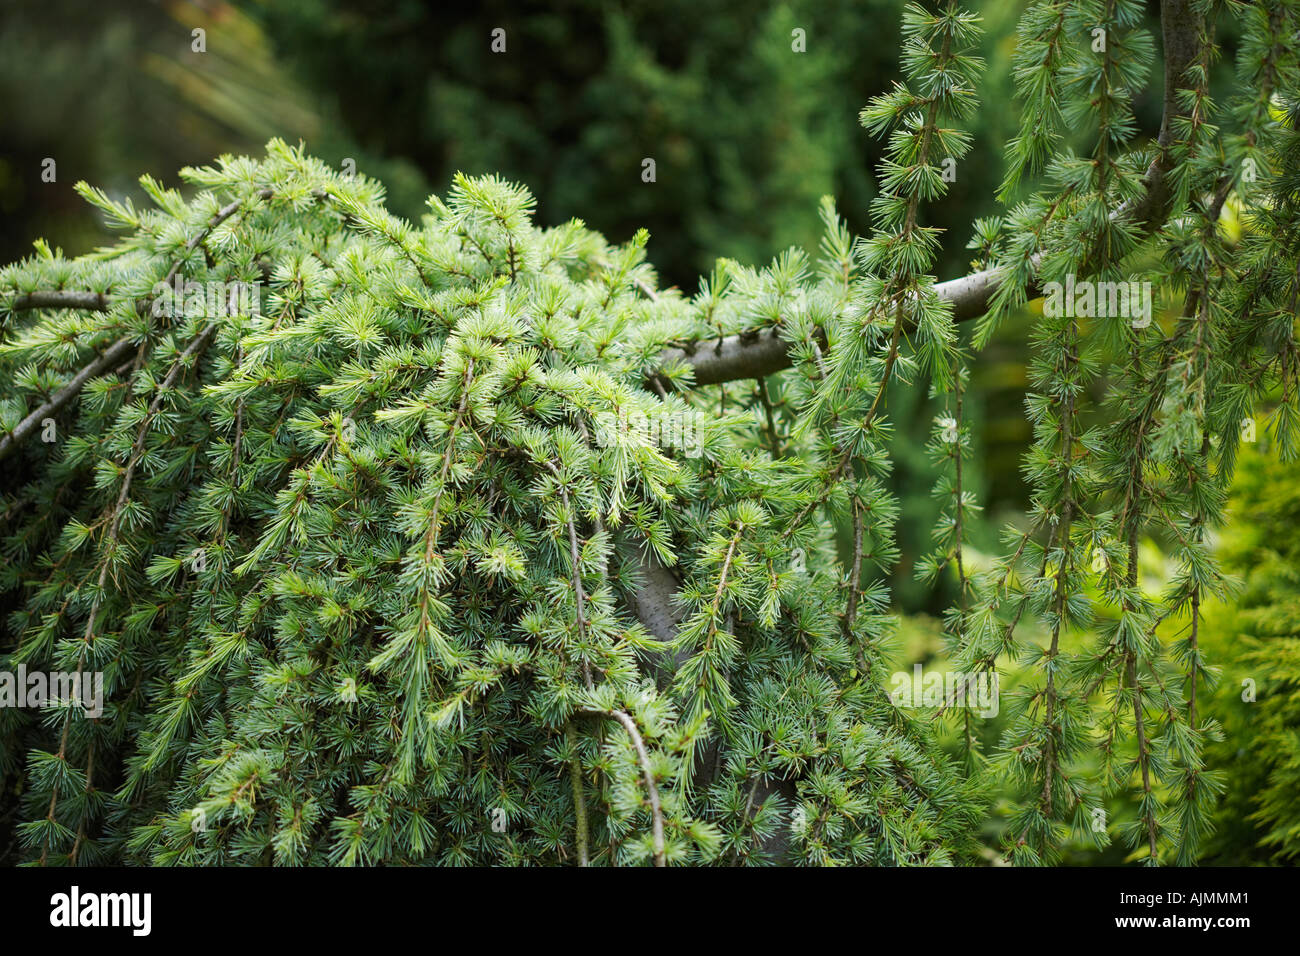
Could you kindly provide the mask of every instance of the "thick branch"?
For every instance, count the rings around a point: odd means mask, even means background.
[[[17,311],[35,309],[82,309],[92,311],[107,312],[112,300],[106,293],[68,290],[51,290],[49,291],[36,291],[17,296],[9,305],[10,309]]]
[[[665,349],[660,356],[660,365],[682,362],[693,366],[695,382],[699,385],[710,385],[739,379],[760,378],[789,367],[792,363],[788,352],[789,346],[779,335],[777,328],[773,328],[736,334],[695,346]]]
[[[1169,215],[1172,195],[1167,178],[1175,163],[1172,147],[1175,140],[1174,126],[1177,119],[1188,114],[1178,103],[1177,90],[1189,87],[1186,73],[1201,56],[1201,46],[1206,40],[1204,19],[1196,13],[1193,0],[1161,0],[1161,26],[1164,60],[1163,66],[1164,92],[1162,122],[1157,141],[1159,153],[1144,175],[1145,191],[1141,197],[1121,207],[1121,212],[1148,231],[1158,228]]]
[[[790,367],[792,363],[788,343],[781,339],[776,327],[756,331],[750,331],[695,345],[664,350],[659,357],[662,365],[683,361],[693,367],[696,384],[702,386],[749,378],[760,378]],[[961,322],[979,317],[987,311],[989,302],[1000,281],[1000,269],[987,269],[935,285],[934,291],[941,300],[950,303],[954,321]]]
[[[636,591],[629,595],[628,602],[632,611],[649,633],[658,640],[668,642],[675,640],[681,619],[675,605],[675,596],[681,585],[672,570],[661,564],[653,552],[638,552],[637,570],[640,581]]]

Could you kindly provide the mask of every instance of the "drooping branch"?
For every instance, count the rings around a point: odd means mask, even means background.
[[[652,814],[653,861],[656,867],[666,867],[664,839],[664,828],[662,808],[647,749],[634,721],[628,714],[620,710],[613,710],[609,714],[621,723],[629,736],[636,750],[646,785]]]
[[[627,733],[636,752],[646,787],[652,816],[653,862],[656,867],[666,867],[663,813],[659,792],[654,777],[648,751],[634,720],[625,711],[614,709],[610,710],[585,710],[584,713],[613,718],[621,724]]]
[[[590,838],[581,765],[577,747],[577,741],[573,726],[571,722],[566,725],[566,743],[571,752],[569,763],[571,788],[574,802],[575,820],[575,837],[579,866],[584,868],[589,866],[589,846]]]
[[[128,457],[116,502],[106,516],[108,526],[105,538],[108,544],[105,548],[95,597],[88,617],[83,640],[87,645],[91,641],[109,570],[109,557],[117,540],[125,507],[129,497],[137,467],[144,456],[149,427],[161,410],[168,391],[174,387],[177,379],[191,359],[195,359],[205,351],[217,328],[216,322],[209,322],[174,361],[142,419]]]
[[[44,420],[53,416],[76,397],[88,381],[109,371],[128,356],[134,346],[129,336],[115,342],[96,358],[76,373],[73,378],[21,421],[14,429],[0,438],[0,461],[4,460],[38,428]]]
[[[128,353],[133,346],[130,336],[124,336],[78,372],[48,400],[23,419],[12,431],[0,438],[0,462],[6,458],[46,419],[59,411],[76,397],[88,381],[113,369]],[[102,292],[64,290],[31,291],[16,297],[8,306],[14,311],[36,309],[80,309],[107,313],[114,298]],[[216,228],[244,206],[246,199],[237,199],[220,208],[209,218],[200,231],[186,242],[183,254],[173,262],[162,284],[169,287],[189,254],[207,239]],[[274,194],[270,188],[263,188],[254,193],[255,198],[267,200]],[[147,309],[152,298],[137,301],[137,310]],[[211,326],[202,335],[205,342],[213,330]]]

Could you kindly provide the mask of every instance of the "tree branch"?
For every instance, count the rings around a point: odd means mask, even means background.
[[[637,551],[637,572],[640,582],[636,590],[627,597],[630,609],[650,634],[658,640],[668,642],[675,640],[681,616],[675,609],[674,597],[681,586],[675,573],[660,562],[652,551]]]
[[[124,358],[133,346],[129,336],[118,340],[96,359],[82,369],[50,399],[27,416],[10,432],[0,439],[0,462],[8,457],[37,427],[46,418],[62,409],[75,397],[90,379],[103,374]],[[13,310],[52,308],[66,308],[105,312],[109,310],[113,298],[102,292],[52,290],[31,292],[17,296],[9,306]],[[186,242],[183,255],[174,261],[162,284],[169,286],[178,274],[186,256],[206,240],[215,228],[228,219],[244,205],[247,200],[237,199],[218,209],[198,233]],[[253,194],[255,198],[267,200],[274,194],[272,189],[265,187]],[[211,324],[200,335],[204,348],[216,326]],[[147,308],[151,298],[138,301],[137,309]]]
[[[1178,118],[1187,116],[1187,111],[1179,107],[1177,91],[1182,88],[1189,88],[1186,80],[1187,71],[1201,56],[1205,33],[1204,19],[1195,12],[1193,0],[1161,0],[1161,28],[1163,48],[1164,97],[1161,128],[1157,140],[1159,154],[1149,167],[1144,177],[1145,191],[1140,198],[1123,204],[1119,211],[1149,232],[1159,227],[1169,215],[1172,196],[1167,179],[1175,164],[1172,148],[1175,140],[1174,124]]]
[[[661,801],[644,741],[633,719],[623,710],[585,710],[586,713],[614,718],[624,727],[636,751],[646,786],[652,813],[653,855],[654,867],[666,867],[663,817]]]
[[[112,300],[106,293],[68,290],[49,290],[31,292],[17,296],[8,307],[14,311],[37,309],[82,309],[92,311],[107,312]]]
[[[56,414],[77,396],[87,382],[111,369],[131,352],[133,345],[130,337],[123,337],[112,344],[94,360],[84,367],[49,399],[25,417],[12,431],[0,438],[0,462],[6,458],[39,427],[43,420]]]

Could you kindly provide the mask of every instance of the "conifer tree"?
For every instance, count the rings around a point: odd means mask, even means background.
[[[815,256],[793,248],[762,269],[722,259],[694,296],[658,288],[643,233],[616,247],[578,222],[539,229],[528,191],[494,177],[458,177],[418,225],[387,213],[380,183],[336,171],[278,140],[258,160],[233,156],[182,172],[189,196],[142,177],[151,209],[78,186],[124,236],[116,245],[72,260],[49,248],[0,271],[3,669],[102,675],[103,707],[0,708],[2,799],[18,802],[22,859],[35,864],[936,864],[973,862],[993,783],[1011,779],[1018,793],[1003,849],[1013,863],[1053,863],[1071,834],[1107,843],[1106,807],[1132,794],[1139,812],[1119,833],[1144,862],[1195,862],[1221,781],[1202,753],[1217,729],[1197,700],[1214,678],[1197,640],[1202,605],[1227,590],[1209,544],[1246,422],[1261,414],[1283,457],[1296,451],[1300,153],[1294,37],[1300,4],[1162,0],[1163,124],[1154,143],[1141,136],[1132,110],[1155,54],[1133,0],[1045,1],[1023,16],[1016,65],[1025,130],[1008,148],[1004,215],[975,223],[976,273],[941,284],[931,273],[943,236],[925,221],[970,145],[960,127],[977,106],[979,20],[955,3],[904,9],[902,80],[866,105],[861,124],[886,142],[870,235],[854,239],[829,198],[820,207],[826,235]],[[922,578],[955,577],[957,601],[945,620],[951,656],[968,681],[1018,662],[1030,669],[1002,741],[985,753],[956,694],[927,713],[886,692],[895,615],[877,574],[896,564],[898,503],[888,489],[891,389],[929,386],[947,402],[930,450],[946,467],[935,493],[947,501]],[[989,567],[966,561],[966,527],[979,509],[962,480],[971,445],[962,398],[970,366],[1008,312],[1043,294],[1026,407],[1036,440],[1025,456],[1033,508]],[[1220,109],[1209,86],[1218,21],[1241,21],[1237,93]],[[1143,536],[1172,540],[1178,572],[1164,594],[1143,587]],[[959,755],[940,746],[939,722],[962,721]],[[1245,229],[1233,238],[1219,224],[1230,201]],[[847,561],[836,550],[835,521],[850,529]]]

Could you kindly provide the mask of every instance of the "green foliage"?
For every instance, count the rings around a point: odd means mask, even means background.
[[[563,863],[588,852],[593,862],[767,862],[778,852],[805,862],[937,862],[961,859],[978,806],[971,789],[860,668],[875,658],[866,641],[889,630],[884,593],[861,594],[858,627],[846,635],[837,624],[841,585],[826,526],[790,520],[817,500],[815,440],[791,437],[779,458],[766,449],[754,413],[645,388],[663,346],[716,327],[735,332],[799,291],[809,310],[789,331],[809,342],[830,301],[848,295],[843,262],[823,263],[818,281],[794,252],[762,272],[724,264],[720,281],[695,300],[654,290],[643,238],[614,248],[576,222],[545,231],[531,225],[529,193],[493,178],[461,178],[418,227],[388,215],[377,183],[345,178],[277,141],[262,162],[232,158],[182,174],[199,192],[190,200],[144,183],[157,209],[138,209],[83,189],[128,236],[111,249],[74,261],[46,252],[0,273],[7,291],[77,286],[111,296],[109,311],[6,315],[4,421],[8,429],[94,349],[125,335],[133,346],[119,369],[95,381],[59,427],[60,441],[23,446],[20,483],[5,499],[3,588],[15,599],[5,665],[104,674],[104,716],[0,710],[5,792],[21,791],[23,853],[39,863]],[[649,555],[679,574],[681,629],[670,645],[649,634],[628,608]],[[260,306],[210,310],[210,299],[167,293],[181,279],[203,290],[261,289]],[[790,537],[817,557],[803,573],[788,567]],[[844,231],[828,206],[828,251],[844,256]],[[786,793],[755,801],[763,781],[788,781]]]
[[[1257,418],[1282,461],[1295,459],[1300,362],[1294,327],[1300,277],[1300,67],[1293,44],[1300,6],[1165,2],[1165,122],[1153,145],[1141,141],[1137,107],[1155,50],[1135,0],[1047,1],[1022,20],[1015,66],[1023,113],[1001,195],[1031,194],[974,229],[975,275],[937,284],[941,231],[928,212],[947,196],[977,108],[979,18],[955,6],[903,10],[902,78],[862,109],[861,124],[884,143],[870,233],[857,240],[826,198],[817,258],[793,246],[762,270],[721,258],[694,296],[657,288],[644,230],[615,247],[577,221],[539,229],[530,192],[494,176],[459,176],[418,225],[390,214],[378,182],[341,174],[276,139],[262,161],[230,157],[184,173],[191,199],[143,177],[150,210],[80,187],[125,239],[74,261],[48,249],[0,272],[0,455],[6,470],[0,591],[9,605],[5,666],[104,675],[105,711],[0,709],[0,770],[25,858],[35,862],[273,863],[929,864],[971,861],[990,790],[1011,790],[1000,849],[1015,864],[1055,863],[1084,843],[1104,851],[1117,833],[1130,861],[1194,863],[1207,845],[1225,775],[1205,758],[1223,728],[1204,703],[1216,680],[1202,643],[1203,606],[1231,592],[1213,549],[1241,443]],[[942,412],[926,452],[938,468],[935,549],[914,568],[925,585],[952,583],[942,642],[961,684],[928,713],[885,693],[897,622],[885,582],[900,560],[890,388],[928,386]],[[968,365],[1014,311],[1030,311],[1028,510],[993,556],[974,553]],[[1259,771],[1262,838],[1290,854],[1293,747],[1279,743]],[[1215,25],[1230,12],[1240,20],[1239,80],[1225,110],[1212,95]],[[1002,669],[1016,672],[995,741],[957,696]],[[1266,734],[1283,741],[1294,722],[1284,702],[1260,708]],[[1261,627],[1261,667],[1287,650],[1271,617]],[[1162,575],[1139,561],[1150,540],[1170,556]],[[955,323],[979,316],[968,344]]]
[[[1258,105],[1294,95],[1297,65],[1284,40],[1297,12],[1287,3],[1266,14],[1243,8],[1242,80],[1232,110],[1250,134],[1220,140],[1208,87],[1217,4],[1200,4],[1182,12],[1197,56],[1165,66],[1179,90],[1172,90],[1157,154],[1129,148],[1134,138],[1133,96],[1148,71],[1152,50],[1137,3],[1111,0],[1084,4],[1038,3],[1021,22],[1016,82],[1025,103],[1020,136],[1010,143],[1005,197],[1025,175],[1042,169],[1049,185],[1012,209],[1004,223],[980,222],[972,247],[1004,277],[974,335],[976,346],[988,341],[1002,317],[1041,290],[1050,290],[1036,328],[1027,410],[1036,436],[1024,466],[1035,491],[1025,526],[1007,529],[1007,555],[976,577],[971,610],[956,616],[957,660],[964,671],[986,672],[1008,657],[1034,676],[1017,687],[991,768],[1021,791],[1005,842],[1010,858],[1021,863],[1054,862],[1070,839],[1107,846],[1112,828],[1124,838],[1133,859],[1193,863],[1211,826],[1210,809],[1223,785],[1222,774],[1206,766],[1202,746],[1220,733],[1196,703],[1211,679],[1197,638],[1202,604],[1227,592],[1206,535],[1223,517],[1224,484],[1230,478],[1243,421],[1282,384],[1271,423],[1281,455],[1293,456],[1295,389],[1294,290],[1294,122]],[[1092,292],[1142,278],[1173,304],[1173,320],[1163,324],[1127,311],[1049,307],[1077,281]],[[1138,547],[1145,534],[1168,541],[1177,570],[1161,595],[1142,588]],[[1253,216],[1246,238],[1232,245],[1219,224],[1220,210],[1232,189]],[[1137,791],[1137,813],[1113,827],[1106,822],[1106,804],[1132,789]],[[1266,155],[1253,159],[1277,174],[1261,191],[1245,154],[1262,143]],[[1064,131],[1081,131],[1092,143],[1090,154],[1077,156]],[[1168,214],[1171,219],[1148,244],[1148,232]],[[1039,621],[1045,634],[1023,637]]]
[[[1203,644],[1210,658],[1224,662],[1221,677],[1207,707],[1224,726],[1224,739],[1209,748],[1208,760],[1231,768],[1224,797],[1216,812],[1217,834],[1206,843],[1206,862],[1240,865],[1259,860],[1258,846],[1277,862],[1292,862],[1300,851],[1300,738],[1296,737],[1300,721],[1300,609],[1300,543],[1293,532],[1300,517],[1300,470],[1295,463],[1282,463],[1266,451],[1242,456],[1229,504],[1233,520],[1222,549],[1224,566],[1240,579],[1240,590],[1232,605],[1210,610],[1203,632]]]

